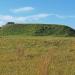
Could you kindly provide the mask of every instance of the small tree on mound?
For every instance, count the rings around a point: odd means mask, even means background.
[[[13,22],[8,22],[7,25],[10,24],[16,24]]]

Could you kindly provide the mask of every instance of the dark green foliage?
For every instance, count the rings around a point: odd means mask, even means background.
[[[8,22],[7,25],[10,24],[16,24],[13,22]]]
[[[11,24],[7,24],[2,27],[0,27],[0,35],[27,35],[40,36],[50,36],[48,35],[55,36],[75,36],[75,30],[67,26],[62,25],[50,24],[13,24],[9,25]]]

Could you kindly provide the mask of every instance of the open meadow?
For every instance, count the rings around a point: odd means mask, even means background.
[[[57,37],[41,36],[17,36],[13,35],[15,36],[0,36],[0,75],[75,75],[75,37]]]

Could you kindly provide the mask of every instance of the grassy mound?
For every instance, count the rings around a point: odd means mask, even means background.
[[[0,28],[0,35],[28,35],[41,36],[49,36],[47,35],[56,36],[75,36],[75,30],[67,26],[63,25],[49,24],[6,24],[8,25],[4,25],[4,26]]]

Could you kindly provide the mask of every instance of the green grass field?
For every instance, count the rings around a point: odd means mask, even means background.
[[[35,36],[26,36],[28,37],[24,36],[1,36],[0,39],[0,75],[75,75],[75,37],[57,37],[41,36],[42,37],[38,36],[34,37]]]

